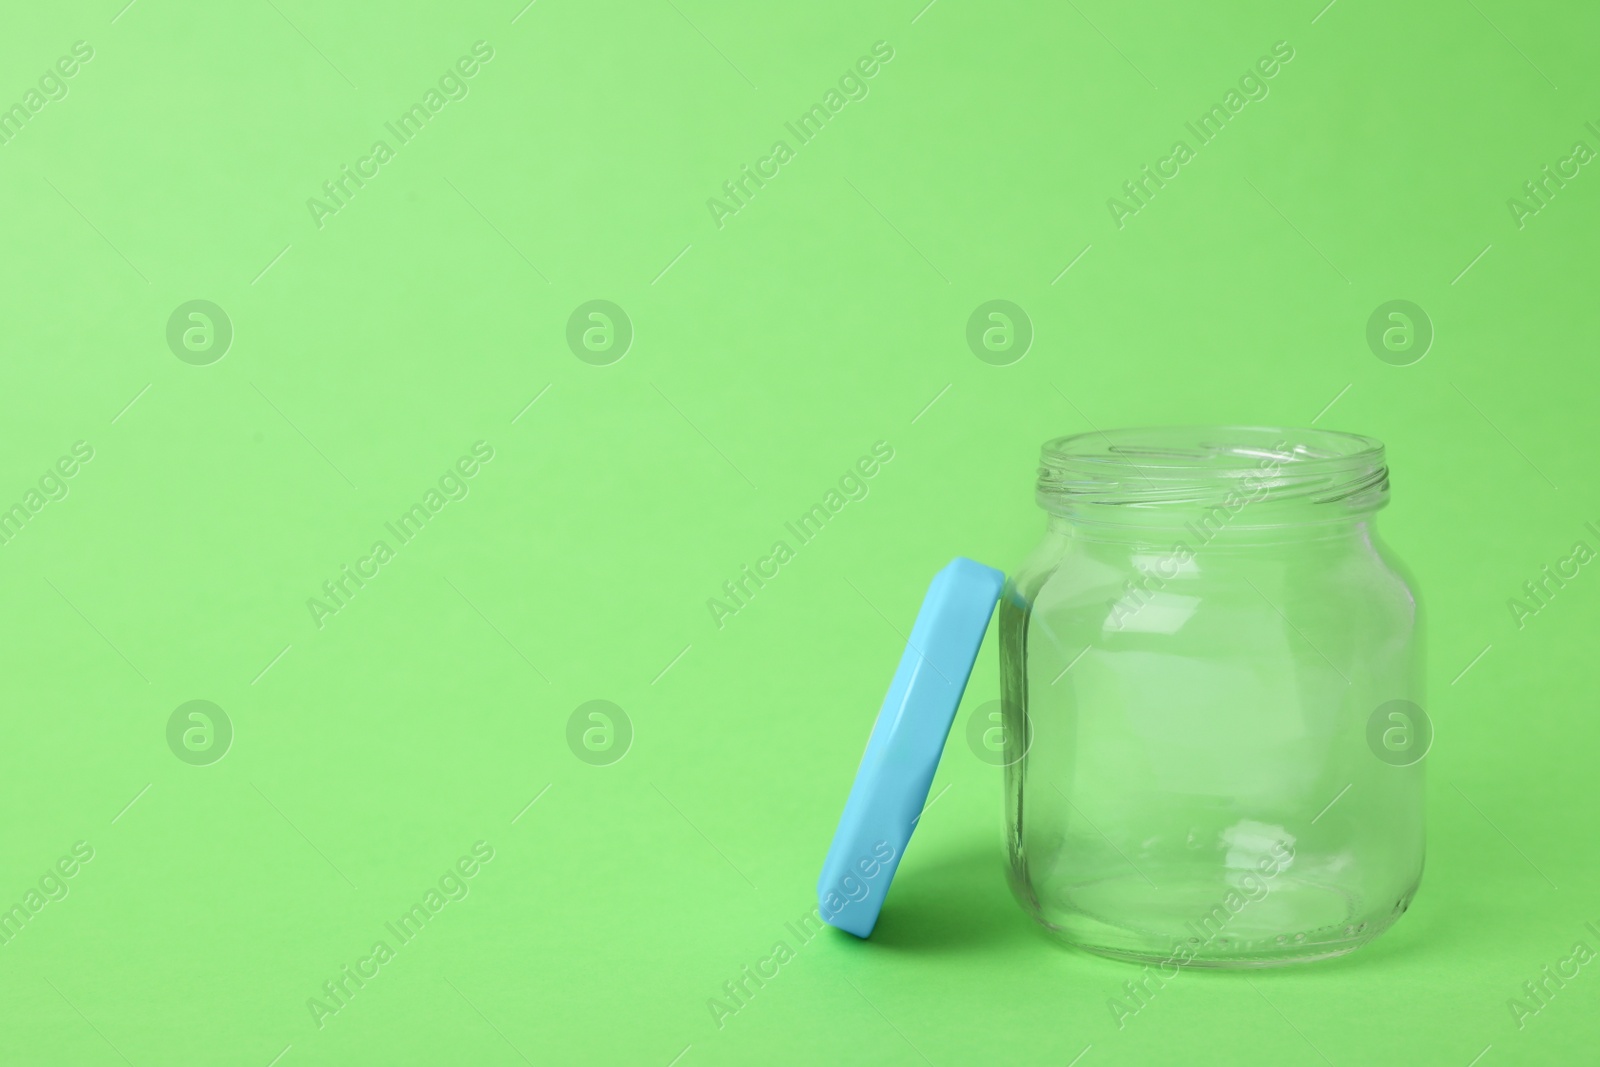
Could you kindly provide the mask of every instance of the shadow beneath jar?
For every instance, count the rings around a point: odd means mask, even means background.
[[[871,937],[864,942],[840,931],[833,931],[838,941],[853,943],[859,950],[933,954],[951,954],[1002,951],[1034,938],[1035,925],[1018,905],[1006,882],[1004,847],[998,842],[976,840],[924,851],[913,848],[898,871]]]

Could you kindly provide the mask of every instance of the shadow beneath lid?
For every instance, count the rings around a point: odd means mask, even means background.
[[[897,872],[873,933],[865,942],[839,930],[831,931],[835,940],[861,951],[947,954],[1003,951],[1032,939],[1035,925],[1019,906],[1006,883],[1004,844],[994,840],[976,840],[924,851],[913,847]]]

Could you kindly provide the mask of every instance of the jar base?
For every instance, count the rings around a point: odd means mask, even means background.
[[[1069,888],[1061,907],[1047,908],[1037,901],[1029,910],[1060,942],[1106,957],[1144,964],[1221,969],[1262,968],[1323,960],[1351,953],[1385,932],[1408,907],[1415,885],[1397,898],[1379,903],[1363,901],[1345,889],[1286,875],[1275,878],[1268,891],[1253,895],[1239,888],[1198,880],[1185,885],[1163,884],[1160,890],[1139,878],[1117,877]]]
[[[1187,969],[1226,970],[1263,969],[1315,962],[1347,955],[1369,943],[1376,935],[1363,938],[1349,945],[1332,947],[1320,944],[1315,951],[1258,958],[1192,958],[1185,960],[1175,956],[1172,951],[1157,953],[1143,953],[1112,949],[1073,941],[1058,933],[1057,938],[1062,943],[1102,957],[1125,962],[1152,966],[1175,964]]]

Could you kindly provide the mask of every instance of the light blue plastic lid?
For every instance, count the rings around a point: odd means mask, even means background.
[[[956,558],[935,576],[928,589],[887,694],[880,709],[817,884],[819,907],[823,921],[864,939],[871,934],[890,885],[921,812],[954,717],[1004,581],[1003,573],[966,558]]]

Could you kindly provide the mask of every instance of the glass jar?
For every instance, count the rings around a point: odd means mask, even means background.
[[[1395,560],[1378,542],[1372,519],[1389,495],[1383,445],[1372,438],[1310,429],[1194,428],[1113,431],[1060,438],[1043,446],[1037,499],[1049,516],[1044,540],[1007,582],[999,606],[1011,885],[1025,908],[1063,941],[1106,955],[1169,965],[1260,966],[1338,956],[1374,939],[1406,910],[1420,881],[1424,852],[1422,757],[1431,738],[1422,702],[1418,605]]]

